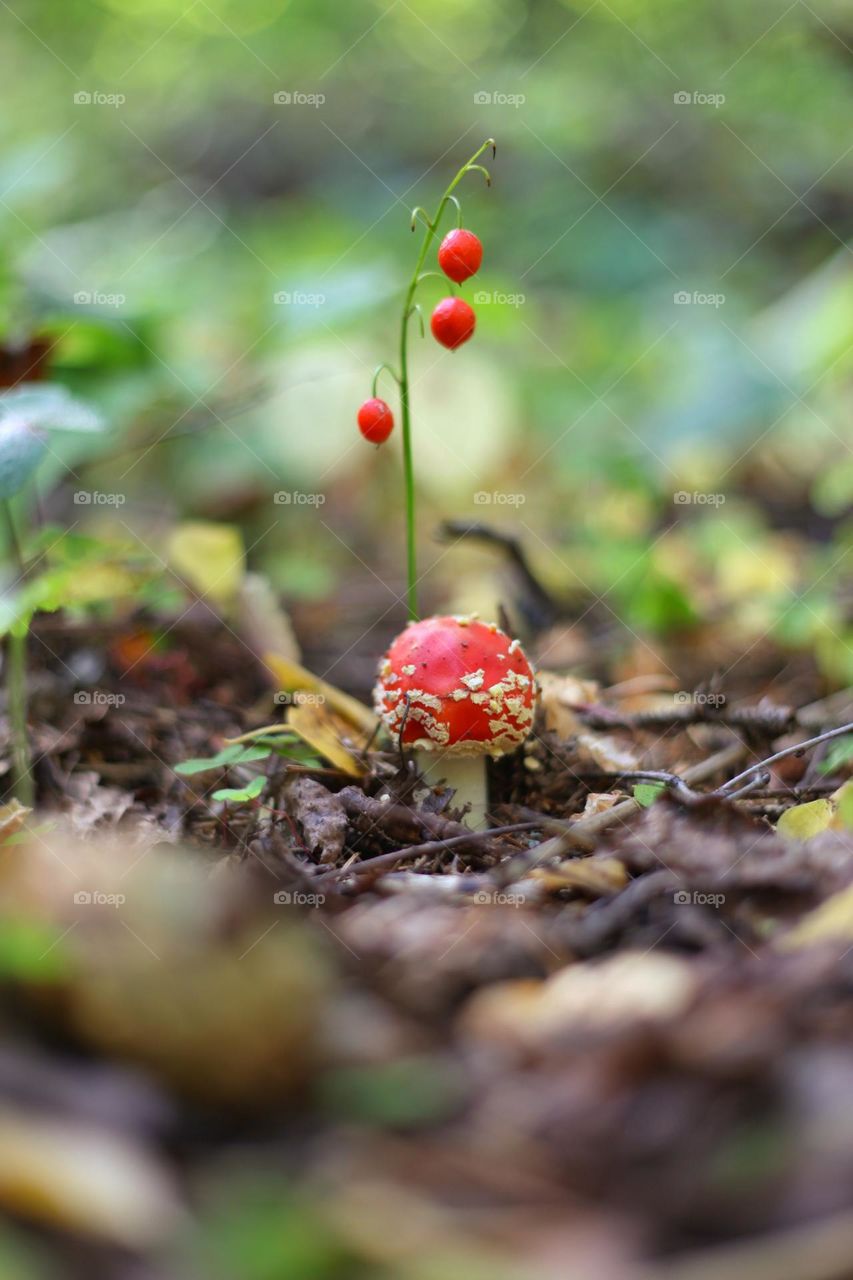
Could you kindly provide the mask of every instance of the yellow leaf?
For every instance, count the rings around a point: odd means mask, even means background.
[[[327,706],[350,725],[354,726],[369,737],[376,732],[378,721],[374,713],[361,702],[314,675],[298,663],[274,653],[266,653],[263,660],[270,671],[279,690],[285,693],[305,692],[320,695]]]
[[[784,836],[801,841],[806,841],[829,829],[835,816],[835,805],[830,798],[817,800],[793,807],[782,814],[777,823],[777,831]]]
[[[188,521],[178,526],[171,535],[167,548],[167,557],[170,567],[201,596],[220,606],[228,605],[233,600],[244,574],[244,552],[242,535],[235,526],[199,521]]]
[[[798,925],[781,938],[778,945],[784,949],[796,949],[833,940],[842,941],[853,940],[853,885],[833,895],[818,907],[803,918]]]
[[[833,825],[833,829],[848,831],[853,830],[853,778],[843,784],[831,797],[837,807],[837,813]]]
[[[132,596],[138,587],[139,577],[117,564],[101,563],[103,564],[84,564],[73,575],[69,574],[63,588],[65,603],[69,605],[80,605],[125,599]]]
[[[353,777],[362,777],[367,770],[347,747],[365,750],[369,736],[354,728],[351,722],[341,716],[326,703],[302,701],[288,708],[287,726],[319,754],[336,768]]]

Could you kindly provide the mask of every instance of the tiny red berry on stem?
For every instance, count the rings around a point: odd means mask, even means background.
[[[451,296],[439,302],[432,313],[431,328],[433,335],[439,343],[452,350],[457,348],[470,339],[474,332],[476,321],[475,313],[469,304],[460,298]]]
[[[438,252],[438,261],[443,272],[456,283],[461,283],[477,273],[482,262],[483,250],[481,242],[475,234],[463,228],[457,228],[449,232],[443,239]]]
[[[364,402],[358,412],[357,419],[359,428],[365,439],[374,444],[380,444],[386,441],[393,430],[394,422],[392,411],[386,402],[380,398],[373,397]]]

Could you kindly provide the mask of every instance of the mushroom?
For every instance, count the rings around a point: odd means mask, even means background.
[[[533,723],[535,688],[534,674],[520,644],[494,625],[481,622],[475,617],[437,616],[411,623],[394,641],[380,665],[374,696],[375,709],[391,734],[414,749],[419,770],[426,777],[443,777],[454,790],[457,802],[470,805],[470,820],[476,827],[484,827],[487,799],[485,756],[498,757],[518,747],[527,738]]]

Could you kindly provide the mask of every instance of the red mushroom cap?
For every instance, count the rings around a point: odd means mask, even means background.
[[[381,664],[374,694],[375,709],[391,733],[397,737],[403,724],[402,743],[420,749],[460,754],[484,754],[498,756],[521,745],[532,727],[535,696],[534,674],[518,640],[513,640],[493,624],[486,624],[472,617],[436,616],[412,623],[395,639]]]

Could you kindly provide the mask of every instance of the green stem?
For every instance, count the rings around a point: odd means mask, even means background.
[[[494,143],[490,138],[475,153],[458,172],[443,194],[435,215],[428,223],[415,268],[405,295],[401,324],[399,354],[400,358],[400,388],[407,539],[407,603],[409,620],[417,620],[418,614],[415,513],[415,491],[411,424],[409,371],[408,369],[408,323],[413,310],[413,300],[421,275],[421,270],[447,204],[452,200],[456,203],[453,192],[467,172],[473,167],[482,170],[475,163],[488,148],[494,149]]]
[[[10,633],[7,638],[7,701],[11,736],[14,789],[15,796],[22,805],[33,808],[34,794],[27,724],[27,634]]]
[[[20,633],[12,631],[7,635],[6,656],[6,674],[7,708],[10,730],[14,794],[21,804],[31,808],[34,800],[34,793],[27,723],[27,630]],[[7,533],[11,551],[17,566],[20,580],[25,577],[26,567],[15,527],[10,501],[5,500],[3,504]]]

